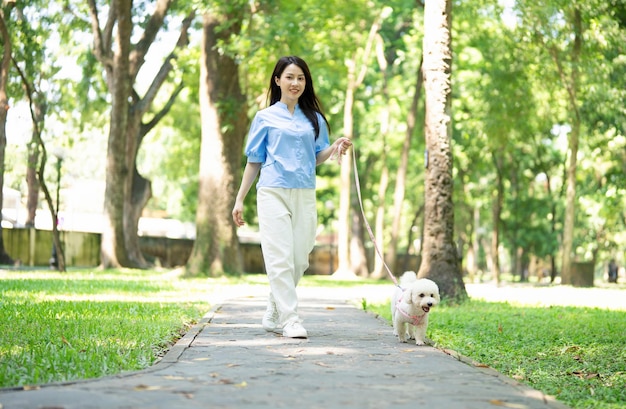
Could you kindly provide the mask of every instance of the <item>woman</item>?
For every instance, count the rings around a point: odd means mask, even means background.
[[[257,185],[257,208],[263,256],[270,286],[267,309],[262,321],[263,328],[291,338],[307,338],[308,334],[298,315],[298,303],[296,287],[308,266],[309,254],[314,246],[317,223],[315,188],[316,179],[315,166],[324,162],[333,154],[343,155],[352,144],[349,138],[339,138],[331,145],[329,141],[329,127],[314,90],[311,74],[305,61],[295,56],[281,57],[275,67],[270,80],[268,95],[270,102],[269,107],[256,113],[250,128],[245,152],[248,159],[232,213],[235,224],[240,227],[244,224],[243,216],[244,200],[259,172],[260,176]]]

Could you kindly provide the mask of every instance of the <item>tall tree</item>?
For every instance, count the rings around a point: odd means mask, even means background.
[[[55,11],[33,13],[43,5],[38,1],[32,1],[27,6],[19,5],[16,9],[17,20],[16,29],[12,31],[16,42],[20,46],[13,55],[13,64],[20,77],[30,111],[32,125],[31,138],[28,144],[28,163],[26,175],[27,191],[27,215],[25,223],[27,227],[34,228],[36,211],[38,206],[40,189],[42,191],[51,214],[53,238],[53,256],[51,260],[51,266],[55,267],[60,271],[65,271],[65,259],[59,231],[59,193],[61,176],[60,157],[57,168],[57,202],[54,201],[45,179],[45,172],[48,152],[42,137],[49,105],[54,92],[51,83],[51,79],[59,70],[59,64],[47,50],[45,41],[40,38],[47,38],[54,29],[58,16]],[[59,149],[61,145],[57,142],[61,135],[53,135],[57,140],[51,142]],[[64,30],[58,29],[55,34],[60,35]]]
[[[38,153],[35,165],[38,184],[43,192],[44,196],[52,217],[53,249],[53,264],[60,272],[65,272],[66,270],[64,249],[60,238],[58,218],[59,206],[59,189],[61,166],[57,166],[57,200],[55,205],[50,191],[45,180],[45,170],[47,159],[47,150],[45,145],[41,136],[42,132],[43,119],[38,113],[38,108],[41,104],[36,101],[42,94],[35,86],[16,62],[15,64],[16,69],[19,73],[23,83],[29,103],[31,118],[33,125],[32,137]],[[32,157],[29,154],[29,163]]]
[[[200,102],[202,121],[202,138],[200,158],[199,192],[196,219],[196,238],[192,252],[187,264],[188,274],[193,275],[204,273],[214,276],[227,272],[232,273],[242,273],[242,265],[239,249],[236,227],[231,221],[230,213],[234,204],[237,185],[240,178],[241,154],[248,124],[246,104],[246,97],[242,92],[240,86],[240,69],[235,56],[224,50],[221,45],[228,44],[231,38],[239,35],[246,10],[244,2],[229,2],[221,7],[214,7],[203,14],[203,25],[200,70]]]
[[[422,260],[418,274],[419,277],[430,277],[439,284],[442,295],[447,298],[459,301],[467,296],[461,273],[458,253],[453,239],[454,225],[454,211],[452,197],[453,188],[452,171],[451,126],[451,73],[452,61],[451,38],[451,0],[435,0],[425,2],[424,21],[424,57],[423,68],[426,102],[425,135],[426,139],[427,157],[425,188],[425,221]]]
[[[417,70],[412,101],[407,116],[407,125],[400,158],[400,164],[396,173],[396,181],[394,190],[393,211],[393,218],[391,232],[391,238],[388,246],[388,250],[385,256],[388,260],[388,264],[394,266],[392,271],[398,271],[396,267],[397,251],[398,243],[400,235],[400,227],[402,212],[402,208],[405,198],[407,174],[409,166],[409,155],[414,133],[416,126],[419,101],[421,97],[423,82],[423,71],[422,69],[423,59],[420,59],[420,63]]]
[[[577,196],[576,177],[578,162],[578,155],[582,126],[582,120],[580,108],[581,100],[581,66],[589,62],[582,61],[584,29],[583,18],[581,11],[582,4],[575,2],[556,2],[548,4],[529,0],[519,3],[523,18],[522,22],[540,48],[553,63],[552,69],[560,81],[560,85],[564,94],[564,100],[567,111],[563,118],[557,118],[564,121],[570,129],[568,136],[568,154],[566,169],[566,189],[565,212],[563,224],[561,278],[562,284],[571,284],[571,266],[575,233],[576,210]]]
[[[566,203],[563,237],[563,253],[561,279],[563,284],[572,284],[571,268],[576,207],[576,179],[579,144],[581,129],[581,117],[578,98],[579,86],[579,63],[583,38],[583,29],[581,12],[575,5],[573,9],[566,12],[568,22],[571,24],[574,37],[570,53],[570,68],[563,67],[562,62],[561,50],[553,43],[549,48],[550,54],[556,66],[563,86],[567,91],[571,125],[571,131],[568,136],[568,152]]]
[[[174,68],[173,61],[177,58],[174,50],[168,55],[143,96],[135,90],[135,84],[140,70],[144,64],[146,55],[154,43],[172,4],[172,0],[158,0],[151,15],[145,21],[142,34],[135,44],[133,0],[113,0],[108,8],[106,23],[101,27],[99,10],[95,0],[88,0],[94,41],[92,51],[104,68],[108,89],[111,96],[111,108],[107,155],[104,215],[105,221],[102,234],[101,259],[103,267],[146,267],[147,263],[140,251],[138,237],[138,222],[142,211],[151,196],[151,183],[138,172],[137,165],[137,154],[144,137],[168,112],[177,96],[183,88],[182,82],[172,91],[166,104],[147,121],[143,121],[145,115],[150,112],[157,94]],[[187,31],[194,17],[193,12],[183,20],[176,48],[181,48],[188,44]]]
[[[346,155],[341,163],[340,184],[339,223],[341,227],[338,232],[338,269],[333,275],[338,278],[348,277],[357,275],[364,276],[368,275],[367,261],[363,241],[363,223],[357,196],[350,194],[352,186],[351,179],[353,162],[351,155]],[[391,9],[383,7],[370,27],[369,33],[363,48],[355,51],[354,55],[345,60],[348,69],[343,114],[343,136],[354,139],[354,115],[353,110],[356,90],[362,85],[369,66],[369,61],[375,45],[376,36],[383,19],[389,15]]]
[[[7,26],[7,19],[12,9],[15,5],[15,0],[11,0],[3,3],[0,9],[0,43],[2,46],[2,56],[0,62],[0,211],[3,203],[4,174],[5,172],[5,155],[7,138],[6,137],[6,130],[7,112],[9,108],[7,93],[7,87],[9,76],[9,70],[11,65],[12,49],[11,38]],[[12,264],[13,260],[6,252],[4,245],[1,222],[0,225],[0,264]]]

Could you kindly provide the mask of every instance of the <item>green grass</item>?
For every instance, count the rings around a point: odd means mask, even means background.
[[[153,364],[189,327],[200,319],[210,308],[207,296],[210,292],[207,280],[178,280],[166,274],[152,271],[94,271],[84,270],[61,273],[42,270],[38,271],[0,271],[0,387],[11,387],[92,378],[145,368]]]
[[[626,312],[590,308],[513,306],[507,303],[494,303],[471,300],[459,306],[440,305],[432,311],[429,321],[428,336],[438,348],[454,350],[480,364],[491,367],[504,374],[556,398],[566,404],[577,409],[589,408],[614,409],[626,407]],[[367,304],[365,309],[390,320],[389,304]]]
[[[45,270],[35,271],[0,271],[0,387],[13,387],[91,378],[145,368],[154,364],[181,335],[207,312],[217,297],[225,294],[226,290],[246,286],[268,286],[264,274],[215,279],[181,279],[171,273],[154,271],[111,271],[77,270],[62,274]],[[626,407],[626,312],[587,308],[561,307],[540,308],[471,300],[460,306],[441,304],[431,313],[428,336],[439,349],[450,349],[557,398],[573,408],[615,409]],[[389,283],[370,280],[338,281],[326,276],[305,276],[300,285],[336,288],[381,284],[381,291],[389,292]],[[389,319],[389,304],[374,304],[379,301],[363,299],[360,307]]]

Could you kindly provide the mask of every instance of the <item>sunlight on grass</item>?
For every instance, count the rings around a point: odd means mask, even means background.
[[[67,273],[44,271],[0,271],[0,387],[27,385],[91,378],[149,367],[165,354],[174,342],[216,304],[233,297],[268,295],[267,277],[261,274],[236,277],[182,279],[177,272],[73,270]],[[568,288],[531,288],[517,288],[520,302],[515,305],[510,289],[501,288],[488,296],[506,296],[511,303],[482,301],[475,298],[459,306],[447,305],[444,300],[431,314],[428,336],[438,348],[450,349],[557,398],[575,409],[621,409],[626,401],[626,334],[625,330],[626,310],[591,308],[545,305],[551,302],[575,303],[584,298],[595,302],[600,299],[611,300],[615,293],[595,289],[579,290]],[[389,298],[394,289],[389,282],[368,279],[336,280],[329,276],[304,276],[300,286],[322,297],[338,296],[390,320]],[[494,291],[489,285],[471,290]],[[549,297],[554,293],[567,295],[563,297]]]
[[[199,320],[224,293],[221,289],[229,284],[229,279],[182,279],[170,273],[151,271],[101,271],[77,270],[66,273],[43,271],[0,271],[0,387],[37,384],[95,377],[145,368],[155,363],[188,328]]]
[[[471,300],[460,306],[440,305],[431,312],[428,330],[428,336],[438,348],[451,349],[480,363],[494,368],[504,374],[555,397],[575,409],[592,408],[612,409],[623,408],[626,401],[626,337],[625,327],[626,311],[556,306],[548,307],[535,307]],[[378,314],[390,322],[389,304],[368,304],[366,310]]]

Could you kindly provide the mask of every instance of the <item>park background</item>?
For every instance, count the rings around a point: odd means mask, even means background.
[[[13,55],[7,67],[6,134],[3,175],[3,239],[9,230],[30,229],[71,231],[105,234],[95,247],[96,263],[106,266],[148,267],[165,261],[146,250],[139,237],[157,236],[206,243],[185,264],[191,274],[216,274],[244,271],[240,244],[255,235],[255,194],[246,199],[247,229],[235,233],[230,218],[231,203],[244,160],[241,150],[251,115],[265,105],[267,78],[278,56],[297,53],[308,61],[335,138],[342,135],[353,138],[365,212],[362,216],[350,179],[345,183],[346,164],[327,163],[318,169],[319,245],[338,250],[332,264],[342,274],[383,278],[386,273],[365,229],[368,220],[394,272],[405,269],[403,254],[419,257],[423,240],[426,161],[422,48],[425,26],[423,4],[418,1],[330,1],[319,4],[277,1],[181,2],[126,1],[132,18],[128,33],[131,77],[127,97],[129,118],[125,130],[116,129],[113,26],[107,26],[108,2],[87,1],[5,2],[2,10],[7,31],[3,49],[11,42]],[[626,113],[624,109],[626,73],[626,7],[622,1],[458,1],[452,2],[451,145],[453,159],[454,237],[461,271],[468,281],[530,280],[557,283],[564,261],[590,268],[598,280],[606,280],[606,267],[611,259],[624,266],[626,235]],[[123,173],[120,164],[141,183],[119,179],[119,186],[129,183],[140,198],[136,203],[129,193],[120,203],[105,181]],[[124,232],[112,253],[103,250],[117,231],[107,231],[108,221],[121,218],[138,229]],[[127,152],[115,157],[114,141],[126,141]],[[45,237],[36,251],[50,252],[53,239]],[[48,200],[59,213],[49,211],[41,181],[49,186]]]

